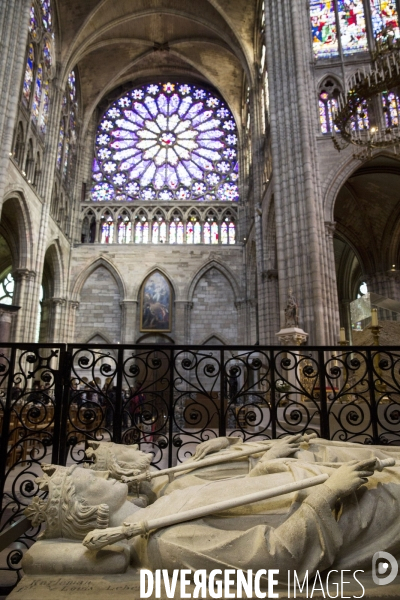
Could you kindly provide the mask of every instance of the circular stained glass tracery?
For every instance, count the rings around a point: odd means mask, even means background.
[[[223,101],[212,92],[194,85],[165,83],[146,85],[132,90],[113,103],[103,116],[98,129],[93,172],[92,199],[96,201],[127,200],[167,201],[178,200],[217,201],[235,201],[239,199],[238,189],[237,136],[236,124],[231,113]]]

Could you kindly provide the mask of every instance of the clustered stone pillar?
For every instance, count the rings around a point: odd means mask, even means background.
[[[299,300],[300,312],[300,326],[310,333],[310,342],[322,345],[334,342],[334,333],[337,328],[337,302],[331,289],[336,290],[334,279],[334,265],[329,247],[332,242],[326,239],[322,203],[319,194],[314,116],[317,110],[317,101],[312,80],[312,51],[306,52],[304,41],[309,39],[309,19],[303,0],[272,0],[266,3],[266,42],[270,83],[271,141],[276,219],[278,272],[279,276],[279,295],[282,308],[287,289],[291,286]],[[281,325],[284,321],[283,310],[281,312]]]
[[[13,305],[8,305],[0,303],[0,343],[9,343],[11,338],[11,329],[12,323],[20,307]]]

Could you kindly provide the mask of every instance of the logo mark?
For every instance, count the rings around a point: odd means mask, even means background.
[[[383,551],[379,551],[373,555],[372,564],[372,577],[375,584],[380,585],[387,585],[393,582],[396,577],[398,573],[398,564],[396,559],[389,553]],[[390,573],[385,577],[378,577],[378,575],[382,576],[389,572]],[[391,566],[391,572],[388,571]],[[380,561],[384,560],[384,562]]]

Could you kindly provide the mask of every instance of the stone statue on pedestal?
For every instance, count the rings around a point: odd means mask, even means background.
[[[298,306],[295,298],[293,294],[293,290],[289,288],[288,293],[287,303],[284,311],[285,313],[285,323],[284,327],[287,328],[294,327],[298,327]]]

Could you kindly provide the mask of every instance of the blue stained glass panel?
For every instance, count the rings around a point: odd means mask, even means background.
[[[339,52],[338,45],[335,9],[333,0],[310,0],[310,14],[313,43],[313,48],[316,58],[323,58],[337,56]]]

